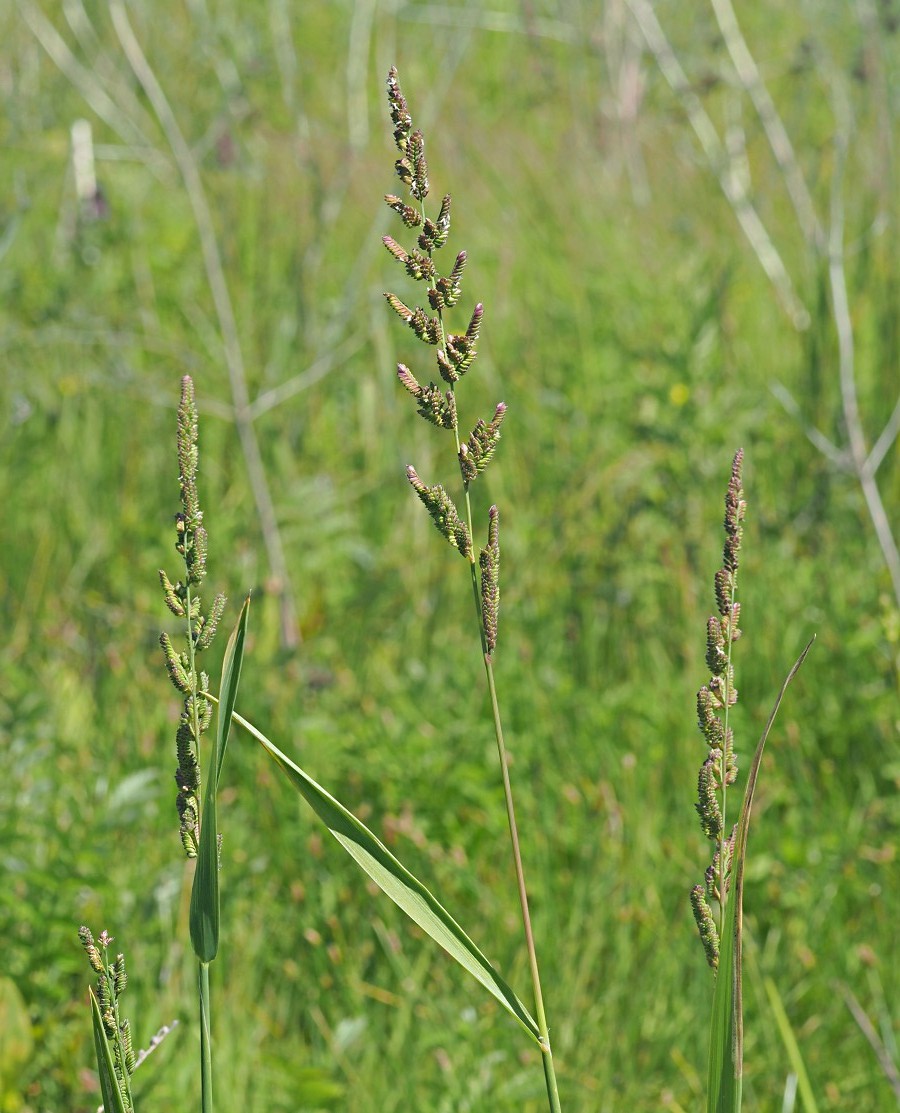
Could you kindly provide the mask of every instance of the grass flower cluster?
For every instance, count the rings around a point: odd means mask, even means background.
[[[444,314],[458,303],[467,254],[460,250],[446,275],[439,272],[434,255],[449,241],[451,196],[444,195],[435,219],[428,217],[425,203],[430,189],[423,133],[415,128],[409,107],[400,85],[397,70],[392,67],[388,76],[388,98],[394,138],[400,157],[395,164],[396,174],[408,189],[413,205],[390,193],[384,202],[397,213],[407,229],[416,234],[416,246],[409,252],[390,236],[384,236],[384,246],[414,281],[424,284],[431,313],[420,305],[411,309],[393,293],[384,294],[390,306],[424,345],[433,348],[437,375],[448,387],[443,391],[433,380],[424,388],[405,364],[397,364],[398,381],[415,398],[419,415],[437,428],[452,431],[465,508],[463,517],[442,484],[427,485],[410,464],[406,476],[443,537],[468,560],[502,778],[515,875],[528,958],[549,1107],[558,1111],[560,1102],[533,933],[510,776],[492,662],[498,638],[500,549],[499,542],[500,513],[495,505],[488,511],[488,536],[476,559],[472,540],[474,532],[470,488],[495,456],[507,407],[499,401],[489,422],[479,418],[466,439],[461,438],[456,396],[457,385],[474,364],[484,313],[482,302],[475,303],[464,332],[450,332]]]
[[[508,407],[499,401],[489,419],[478,418],[466,434],[460,420],[456,389],[474,365],[485,311],[480,301],[469,311],[463,331],[452,332],[447,319],[462,299],[467,252],[459,251],[444,268],[438,265],[451,234],[449,193],[429,215],[429,174],[422,131],[416,129],[395,68],[388,74],[388,104],[398,153],[395,169],[409,199],[389,193],[384,199],[414,241],[406,247],[389,235],[383,246],[425,294],[413,308],[393,292],[384,294],[389,306],[433,357],[433,373],[425,386],[405,362],[396,364],[397,379],[424,420],[451,437],[457,469],[451,484],[424,481],[411,463],[406,469],[407,480],[444,540],[467,561],[504,795],[512,861],[531,982],[534,1016],[437,897],[347,808],[235,710],[248,618],[246,601],[225,651],[219,695],[215,696],[198,659],[210,646],[225,610],[226,598],[219,593],[205,611],[199,593],[207,571],[208,540],[198,493],[198,416],[192,379],[183,378],[176,439],[181,508],[175,519],[175,544],[183,565],[175,580],[159,571],[166,606],[184,624],[181,648],[166,632],[160,637],[166,670],[182,701],[176,737],[178,833],[186,856],[196,861],[190,905],[190,936],[198,967],[201,1111],[213,1113],[213,1068],[209,966],[219,953],[219,836],[216,801],[230,729],[233,723],[256,741],[362,871],[505,1008],[540,1051],[548,1108],[559,1113],[561,1102],[542,988],[494,669],[500,614],[500,513],[494,504],[487,512],[485,544],[476,545],[471,488],[495,457]],[[742,892],[750,813],[763,749],[784,692],[806,655],[808,645],[785,681],[751,762],[742,802],[729,829],[729,792],[738,777],[730,712],[739,697],[734,682],[733,647],[741,636],[737,578],[745,512],[742,449],[734,457],[726,493],[723,565],[715,575],[716,613],[706,623],[706,661],[710,676],[697,696],[698,720],[708,752],[699,772],[697,811],[703,832],[715,847],[703,884],[692,889],[691,902],[707,960],[717,973],[712,1015],[707,1113],[735,1113],[740,1109],[742,1064]],[[149,1052],[134,1053],[129,1022],[121,1017],[119,1003],[127,983],[123,954],[109,960],[110,936],[104,931],[96,942],[86,926],[78,934],[97,979],[91,1000],[99,1077],[107,1113],[134,1113],[130,1077]],[[201,782],[201,744],[206,739],[206,770]],[[151,1051],[170,1029],[162,1029],[149,1045]],[[215,711],[215,737],[209,736]]]
[[[734,750],[733,729],[729,723],[729,712],[739,697],[734,681],[733,647],[740,637],[740,604],[737,600],[737,574],[746,505],[741,482],[743,451],[739,450],[734,457],[725,502],[723,567],[715,574],[714,585],[718,614],[708,618],[706,662],[711,674],[709,682],[700,688],[697,699],[699,727],[709,748],[699,773],[697,810],[704,835],[714,843],[715,849],[712,861],[706,872],[704,885],[696,885],[691,893],[691,905],[709,965],[715,969],[718,965],[721,923],[726,905],[736,826],[725,835],[727,788],[735,783],[738,771]],[[718,927],[711,909],[709,901],[714,901],[720,910]]]

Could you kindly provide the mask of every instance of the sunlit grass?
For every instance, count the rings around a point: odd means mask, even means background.
[[[497,963],[520,983],[525,970],[516,927],[492,898],[508,877],[493,852],[504,835],[482,710],[466,703],[481,664],[471,659],[470,596],[442,584],[430,525],[395,479],[410,446],[396,441],[407,407],[386,370],[401,354],[379,298],[393,274],[372,233],[388,148],[380,130],[382,69],[396,59],[409,86],[425,87],[448,61],[448,32],[378,10],[370,83],[371,139],[351,168],[344,157],[347,13],[311,6],[291,16],[298,66],[289,107],[268,19],[278,5],[219,6],[212,29],[191,22],[190,9],[139,25],[142,42],[203,160],[256,392],[303,371],[336,336],[360,330],[364,344],[331,373],[260,419],[262,448],[302,605],[303,651],[283,656],[228,400],[186,198],[138,159],[99,158],[110,221],[68,232],[67,131],[86,103],[45,57],[17,10],[3,14],[4,229],[18,221],[0,265],[3,546],[0,729],[13,772],[0,787],[4,969],[27,1000],[36,1042],[10,1099],[35,1110],[97,1108],[79,1073],[91,1057],[83,1003],[84,968],[72,925],[108,921],[128,947],[130,1012],[139,1042],[173,1014],[182,1032],[160,1051],[146,1105],[165,1109],[193,1090],[190,999],[184,880],[170,853],[169,716],[159,703],[156,586],[134,573],[164,564],[171,509],[172,381],[190,371],[204,400],[205,487],[220,552],[234,554],[209,590],[256,592],[252,654],[260,679],[244,708],[359,812],[382,817],[381,835],[416,870],[434,877],[459,917],[478,914]],[[708,572],[717,558],[718,476],[735,442],[746,445],[754,505],[743,577],[748,643],[771,650],[742,659],[742,737],[758,735],[782,671],[810,627],[820,632],[815,662],[782,711],[783,743],[765,759],[750,859],[748,928],[763,975],[775,977],[821,1109],[881,1111],[892,1096],[833,983],[844,979],[864,1001],[900,999],[892,957],[898,908],[889,850],[896,841],[897,643],[885,578],[854,488],[826,466],[768,392],[781,379],[826,425],[839,423],[826,316],[800,338],[781,319],[653,73],[639,120],[652,203],[636,208],[601,109],[610,76],[590,34],[547,54],[543,40],[483,33],[465,43],[464,68],[436,106],[449,147],[432,169],[449,181],[491,325],[471,403],[480,413],[498,390],[514,409],[490,496],[516,508],[505,517],[504,652],[498,659],[515,774],[536,786],[522,801],[528,828],[536,935],[555,939],[543,976],[571,1003],[552,1034],[571,1109],[696,1109],[701,1099],[708,999],[684,898],[705,848],[690,815],[697,748],[692,713]],[[221,809],[229,830],[228,940],[220,1008],[247,1018],[239,1033],[220,1030],[221,1095],[237,1110],[301,1107],[309,1080],[341,1089],[333,1108],[408,1109],[382,1071],[393,1062],[427,1109],[479,1106],[478,1086],[495,1086],[496,1109],[539,1110],[542,1096],[501,1088],[536,1071],[486,1001],[474,1002],[454,971],[379,898],[360,899],[355,867],[330,850],[301,812],[289,827],[254,804],[262,792],[295,806],[255,753],[233,745]],[[877,400],[890,380],[893,261],[889,240],[873,238],[851,268],[865,341],[864,394]],[[760,984],[748,991],[745,1110],[778,1108],[789,1064]],[[778,76],[808,150],[819,150],[827,109],[811,81],[784,68]],[[450,729],[415,698],[421,684],[441,683],[455,715]],[[810,28],[781,12],[776,58],[786,58]],[[856,43],[829,24],[820,30],[848,73]],[[205,137],[231,133],[238,159],[222,166]],[[866,229],[873,179],[858,177],[857,234]],[[398,573],[415,566],[422,600],[410,609]],[[454,772],[461,786],[450,810],[431,791]],[[95,143],[121,155],[122,138],[95,119]],[[214,75],[231,58],[245,83],[226,91]],[[859,152],[873,144],[876,122],[860,109]],[[896,459],[885,462],[885,500],[900,495]],[[123,65],[110,26],[96,19],[107,54]],[[269,1081],[272,1106],[253,1092],[251,1066]],[[782,207],[765,172],[755,180],[777,215]],[[278,856],[306,862],[286,877],[271,872]],[[140,848],[140,870],[116,852],[123,839]],[[344,944],[353,926],[368,939],[358,951]],[[410,458],[429,459],[425,429]],[[459,666],[448,676],[434,650]]]

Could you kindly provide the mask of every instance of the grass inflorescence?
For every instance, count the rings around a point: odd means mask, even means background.
[[[461,299],[461,281],[469,256],[460,250],[446,273],[440,272],[434,256],[447,245],[450,233],[451,195],[444,194],[435,218],[429,217],[426,206],[430,186],[423,133],[414,126],[409,106],[400,86],[397,70],[392,66],[388,76],[388,97],[394,140],[400,155],[394,166],[398,177],[408,190],[413,205],[394,194],[386,194],[385,201],[417,239],[409,252],[390,236],[382,238],[387,251],[405,268],[408,277],[425,285],[430,312],[420,305],[412,309],[393,293],[384,294],[390,306],[423,345],[433,348],[437,376],[447,387],[443,390],[433,379],[425,388],[406,364],[397,363],[397,379],[416,401],[419,415],[439,429],[452,431],[465,509],[462,515],[442,484],[426,484],[410,464],[406,476],[442,536],[468,560],[505,799],[515,874],[529,964],[550,1110],[559,1110],[559,1097],[530,913],[510,776],[493,669],[493,656],[497,645],[500,592],[500,514],[495,505],[488,512],[487,541],[476,556],[473,544],[474,530],[470,488],[495,456],[507,407],[499,401],[490,420],[478,419],[467,438],[461,437],[456,392],[459,383],[474,365],[484,313],[483,303],[475,303],[464,332],[451,333],[444,316]]]

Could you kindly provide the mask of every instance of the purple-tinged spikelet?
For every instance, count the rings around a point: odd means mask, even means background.
[[[460,518],[455,506],[440,484],[429,486],[423,483],[412,466],[408,466],[406,470],[408,479],[419,498],[428,511],[437,529],[453,547],[457,548],[463,556],[470,557],[472,553],[472,543],[467,526]]]
[[[500,428],[507,409],[505,403],[501,402],[496,407],[494,416],[489,424],[479,419],[468,440],[460,447],[459,458],[462,474],[466,483],[470,483],[482,472],[493,457],[500,438]]]
[[[395,195],[387,193],[384,197],[386,204],[398,214],[408,228],[414,228],[419,227],[422,223],[423,218],[419,210],[405,203],[402,199]]]

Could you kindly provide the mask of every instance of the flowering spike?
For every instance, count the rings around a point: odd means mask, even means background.
[[[86,953],[92,969],[99,974],[104,972],[104,967],[99,950],[94,941],[92,934],[87,926],[82,925],[78,932],[79,938]]]
[[[186,613],[184,603],[185,590],[182,584],[173,585],[164,570],[160,569],[158,573],[166,604],[174,615],[181,618],[185,617]]]
[[[478,421],[467,442],[460,447],[459,457],[460,465],[464,480],[468,483],[474,480],[484,469],[493,457],[500,438],[500,426],[505,416],[507,406],[502,402],[497,405],[493,419],[487,424],[482,420]]]
[[[428,170],[424,150],[424,138],[421,131],[414,131],[410,137],[408,143],[409,158],[412,164],[412,182],[410,186],[410,192],[417,201],[424,201],[429,191]]]
[[[391,307],[404,322],[408,324],[411,323],[413,316],[413,311],[408,308],[403,302],[392,293],[386,292],[384,295]]]
[[[707,644],[706,663],[712,674],[716,676],[720,676],[727,664],[726,644],[721,623],[715,616],[711,616],[707,623]]]
[[[493,654],[497,640],[499,603],[499,565],[500,561],[499,538],[499,511],[495,504],[490,508],[489,517],[488,543],[480,553],[482,622],[488,654]]]
[[[385,235],[382,239],[384,245],[391,255],[400,262],[406,265],[409,259],[408,253],[404,250],[400,244],[389,235]]]
[[[412,130],[412,120],[407,103],[400,86],[396,68],[392,66],[389,71],[388,80],[388,95],[391,119],[394,125],[394,139],[400,153],[405,154],[408,149],[408,143]]]
[[[707,838],[713,840],[718,839],[722,831],[723,823],[721,811],[716,794],[718,788],[716,763],[714,758],[710,755],[701,767],[698,779],[698,802],[694,805],[699,815],[702,829]]]
[[[218,592],[214,599],[211,611],[206,619],[198,618],[199,626],[195,633],[195,642],[196,650],[200,652],[208,648],[212,641],[217,630],[218,624],[222,617],[227,600],[224,594]]]
[[[410,228],[419,227],[422,223],[422,216],[419,210],[407,204],[400,198],[392,194],[388,194],[383,198],[389,207],[399,214],[405,225]]]
[[[725,790],[736,781],[737,771],[732,727],[728,724],[729,709],[737,702],[738,694],[734,681],[732,646],[739,638],[740,604],[736,601],[738,557],[746,508],[741,481],[743,451],[739,450],[734,457],[725,497],[723,566],[714,574],[714,593],[718,613],[707,620],[706,663],[711,675],[708,683],[700,688],[697,698],[698,724],[710,748],[698,775],[698,799],[695,805],[704,834],[716,844],[712,862],[705,874],[705,898],[699,885],[692,893],[692,904],[709,964],[717,965],[718,937],[712,935],[713,924],[707,900],[717,900],[723,915],[727,896],[735,827],[729,839],[724,837]]]
[[[185,666],[181,655],[176,652],[167,633],[161,633],[159,641],[164,653],[165,663],[169,677],[176,689],[184,693],[189,693],[191,689],[191,678]]]
[[[423,483],[412,466],[406,468],[408,479],[419,498],[428,511],[438,530],[452,546],[458,549],[463,556],[472,557],[472,544],[468,529],[460,518],[455,506],[441,485],[428,486]]]
[[[709,966],[714,970],[718,968],[719,945],[719,934],[702,886],[697,884],[691,891],[691,906]]]

